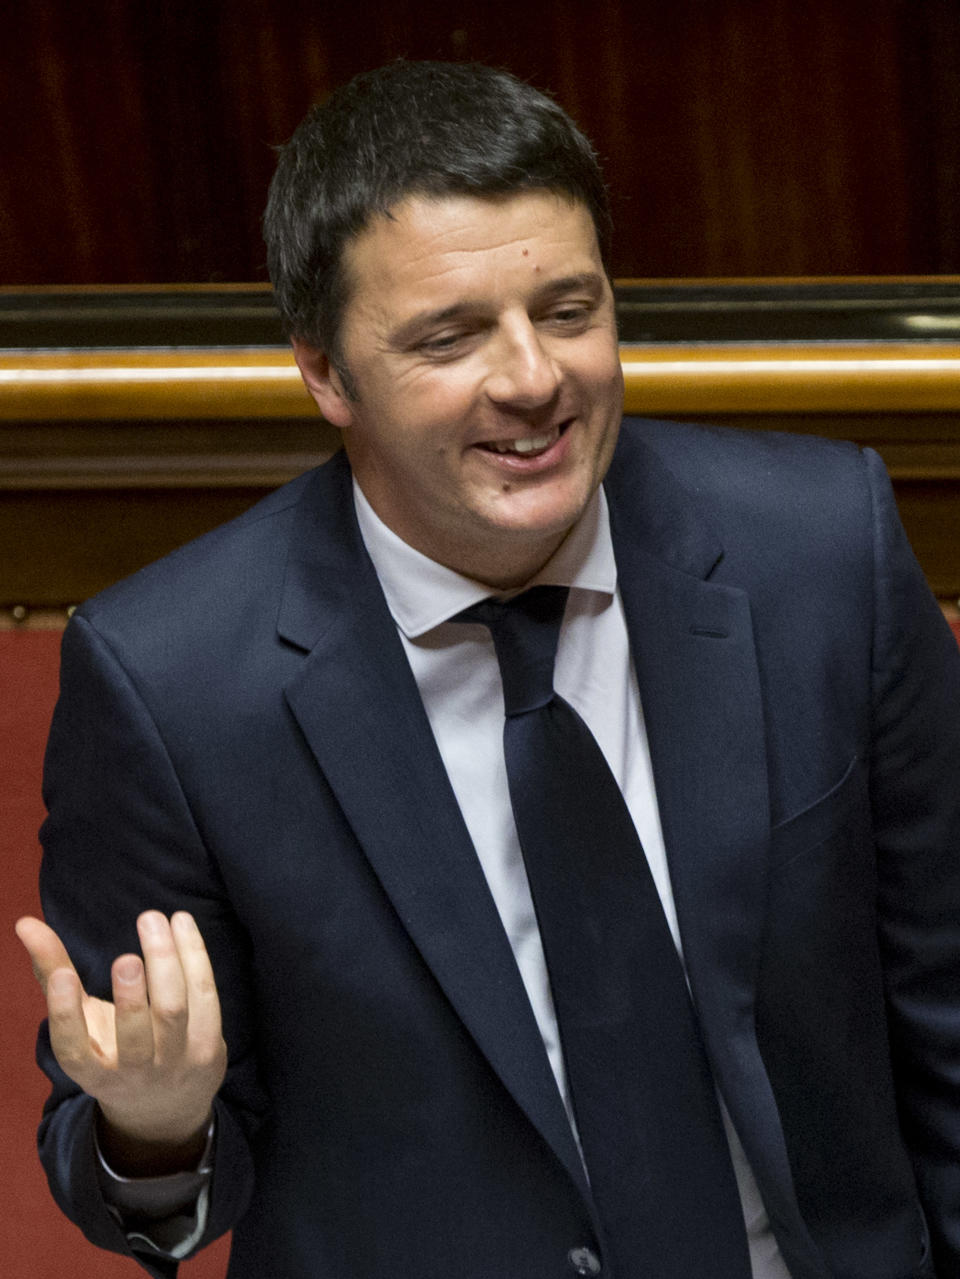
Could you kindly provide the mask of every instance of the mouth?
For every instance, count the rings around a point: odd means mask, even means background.
[[[535,457],[544,453],[554,446],[570,424],[569,420],[538,434],[519,437],[512,439],[491,441],[482,443],[478,446],[486,451],[501,455],[509,455],[521,457]]]

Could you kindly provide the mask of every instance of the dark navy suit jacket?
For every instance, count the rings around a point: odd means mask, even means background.
[[[68,628],[47,770],[43,905],[93,991],[108,992],[110,959],[135,945],[134,917],[144,908],[191,908],[205,934],[221,989],[231,1066],[217,1105],[217,1144],[208,1237],[234,1226],[233,1279],[492,1279],[561,1279],[573,1247],[600,1247],[588,1186],[510,949],[447,779],[408,665],[357,528],[344,456],[276,492],[249,513],[85,604]],[[793,1279],[960,1276],[960,657],[901,532],[884,470],[874,455],[823,441],[628,420],[605,486],[690,983],[717,1083],[742,1138]],[[41,1058],[55,1081],[41,1131],[41,1151],[58,1201],[96,1243],[124,1251],[127,1242],[100,1199],[92,1169],[92,1104],[58,1072],[41,1037]]]

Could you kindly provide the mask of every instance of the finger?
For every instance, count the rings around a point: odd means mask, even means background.
[[[113,1009],[107,1004],[88,998],[66,950],[57,934],[42,921],[32,917],[23,917],[16,925],[17,935],[30,953],[35,972],[45,991],[51,1047],[63,1071],[87,1092],[95,1095],[104,1077],[103,1071],[112,1065],[114,1049]]]
[[[95,1079],[101,1064],[91,1042],[83,1007],[84,992],[80,981],[72,967],[59,967],[52,972],[46,982],[49,1036],[52,1050],[62,1070],[84,1090],[92,1093],[96,1086]]]
[[[186,981],[189,1013],[188,1034],[193,1052],[209,1059],[210,1053],[219,1053],[222,1043],[221,1009],[211,962],[201,933],[192,915],[182,911],[174,914],[171,921],[174,940],[177,947]]]
[[[15,926],[17,936],[29,953],[35,975],[45,990],[52,974],[59,969],[64,968],[75,971],[67,951],[57,933],[41,920],[27,916],[18,920]]]
[[[138,955],[126,954],[117,958],[112,965],[111,973],[114,1008],[117,1063],[120,1068],[137,1068],[153,1063],[155,1052],[153,1025],[143,962]]]
[[[143,954],[148,997],[153,1026],[152,1033],[155,1054],[158,1061],[173,1061],[181,1058],[186,1048],[188,1012],[187,984],[179,954],[168,919],[160,911],[146,911],[138,918],[137,925]]]

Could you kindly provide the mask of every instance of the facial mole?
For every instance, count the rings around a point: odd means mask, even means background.
[[[521,251],[523,256],[528,256],[529,254],[529,249],[525,248]]]
[[[509,493],[511,490],[511,484],[507,481],[502,482],[502,493]]]

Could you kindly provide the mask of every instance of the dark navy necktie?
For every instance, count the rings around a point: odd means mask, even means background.
[[[460,614],[458,620],[483,623],[491,631],[502,676],[505,706],[504,746],[511,801],[546,958],[573,1107],[590,1182],[605,1237],[606,1273],[618,1279],[750,1279],[750,1265],[739,1197],[713,1083],[681,965],[637,832],[618,786],[595,739],[576,711],[553,691],[553,666],[568,588],[541,585],[507,601],[488,599]]]

